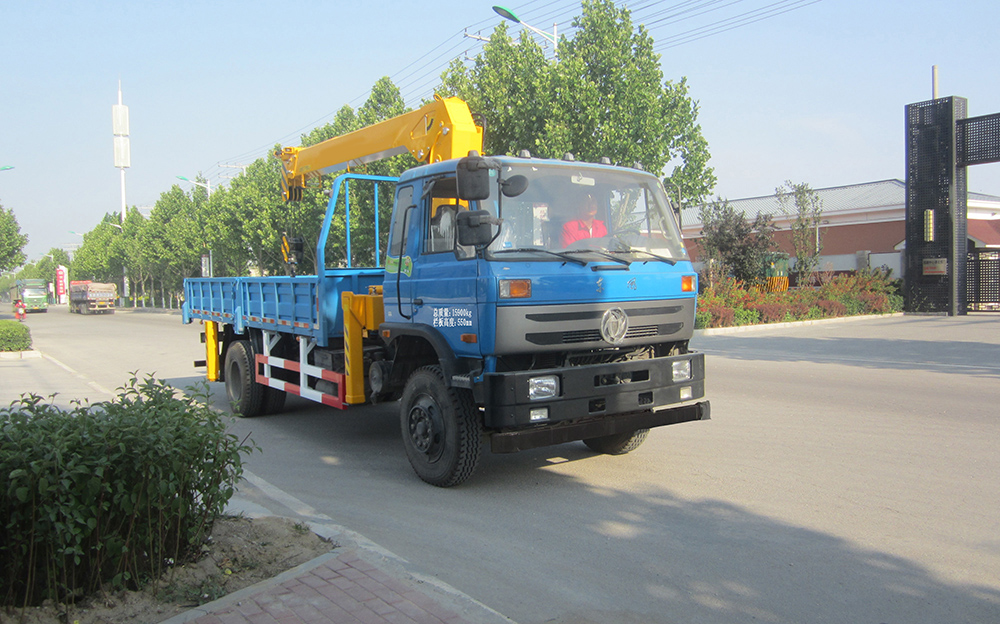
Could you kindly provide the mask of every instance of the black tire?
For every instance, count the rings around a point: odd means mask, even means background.
[[[283,411],[287,395],[286,392],[268,386],[264,388],[263,405],[262,414],[277,414]]]
[[[232,412],[240,417],[253,417],[262,413],[265,387],[255,381],[255,368],[252,349],[249,341],[236,341],[231,344],[227,350],[225,361],[225,384]]]
[[[587,439],[583,440],[584,444],[595,452],[612,455],[624,455],[634,450],[640,446],[646,438],[650,429],[641,429],[633,432],[618,434]]]
[[[450,487],[462,483],[472,475],[479,461],[481,446],[482,424],[470,391],[446,386],[440,366],[428,366],[416,370],[407,381],[401,401],[401,428],[406,455],[415,472],[425,482],[440,487]]]

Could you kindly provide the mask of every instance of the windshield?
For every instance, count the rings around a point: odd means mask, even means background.
[[[23,292],[25,297],[32,297],[47,296],[47,291],[43,289],[35,288],[26,288]]]
[[[628,261],[669,260],[686,260],[687,256],[669,204],[657,179],[639,171],[619,170],[568,163],[529,163],[504,163],[501,170],[502,179],[508,180],[517,175],[524,175],[528,182],[526,190],[516,197],[503,197],[499,215],[503,221],[500,232],[488,250],[491,255],[502,255],[504,260],[516,259],[531,260],[548,259],[565,261],[567,257],[591,261],[606,257]],[[481,202],[481,206],[497,214],[497,185],[493,183],[490,200]]]

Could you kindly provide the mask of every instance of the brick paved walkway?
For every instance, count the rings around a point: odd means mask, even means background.
[[[292,624],[315,623],[350,624],[472,624],[505,622],[509,620],[478,605],[462,614],[428,591],[424,591],[418,581],[393,575],[359,556],[357,548],[347,548],[318,558],[265,583],[259,584],[170,619],[165,624]]]

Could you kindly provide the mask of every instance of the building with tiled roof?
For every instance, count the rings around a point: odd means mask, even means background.
[[[901,268],[901,254],[905,241],[905,183],[897,178],[880,181],[814,190],[822,203],[822,222],[820,228],[822,247],[820,270],[851,270],[864,266],[889,266],[898,276]],[[980,193],[968,192],[968,237],[972,246],[1000,248],[1000,197]],[[776,227],[775,240],[780,250],[792,254],[790,230],[796,214],[784,214],[775,195],[729,200],[730,206],[744,213],[751,223],[761,213],[770,214]],[[698,206],[682,210],[682,229],[689,252],[697,261],[698,239],[702,238]]]

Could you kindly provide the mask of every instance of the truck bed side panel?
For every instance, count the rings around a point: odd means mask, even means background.
[[[314,337],[319,339],[320,345],[327,343],[325,339],[343,336],[343,317],[341,294],[346,291],[367,295],[369,286],[382,285],[384,269],[332,269],[324,272],[322,283],[314,276],[285,277],[194,278],[185,280],[184,321],[199,319],[232,324],[237,333],[242,334],[247,327]]]
[[[183,309],[184,321],[189,323],[191,319],[199,319],[231,324],[236,322],[235,313],[239,278],[195,278],[185,280],[185,301]]]

